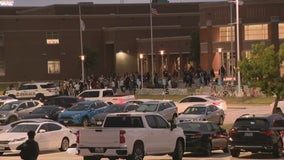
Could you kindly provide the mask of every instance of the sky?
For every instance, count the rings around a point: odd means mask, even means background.
[[[43,6],[57,4],[76,4],[80,2],[92,2],[95,4],[111,4],[117,3],[115,4],[122,3],[148,3],[151,1],[149,0],[0,0],[0,6],[6,5],[5,6],[13,4],[11,5],[16,6]],[[186,2],[206,2],[223,1],[227,1],[225,0],[168,0],[173,3]]]

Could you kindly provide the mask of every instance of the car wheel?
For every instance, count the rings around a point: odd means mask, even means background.
[[[85,156],[84,155],[83,160],[100,160],[101,158],[100,157],[92,156]]]
[[[273,157],[275,158],[279,158],[282,157],[282,145],[281,141],[278,141],[277,144],[274,145],[273,153]]]
[[[234,150],[230,150],[231,156],[234,157],[239,157],[240,153],[240,151],[238,150],[232,149]]]
[[[4,152],[0,152],[0,156],[2,156]]]
[[[7,124],[11,123],[18,120],[18,118],[14,116],[13,116],[9,118],[7,122]]]
[[[224,119],[224,117],[222,115],[219,119],[219,120],[218,124],[221,125],[223,125]]]
[[[88,118],[84,117],[86,118],[83,118],[83,123],[82,123],[84,127],[87,127],[89,123]]]
[[[109,160],[116,160],[118,158],[109,157]]]
[[[63,138],[62,142],[61,143],[60,151],[66,151],[68,149],[69,145],[69,140],[67,138]]]
[[[211,156],[212,146],[210,142],[209,141],[204,151],[204,155],[208,157]]]
[[[224,153],[229,153],[229,149],[227,147],[222,150]]]
[[[142,143],[140,142],[136,142],[134,145],[132,154],[126,159],[129,160],[143,160],[144,156],[144,147]]]
[[[174,160],[182,160],[183,155],[184,151],[183,142],[181,140],[177,140],[174,152],[173,151],[172,158]]]
[[[16,96],[11,94],[7,96],[9,96],[10,97],[16,99]]]
[[[46,97],[42,94],[37,94],[36,97],[36,99],[42,102],[44,102],[45,98]]]

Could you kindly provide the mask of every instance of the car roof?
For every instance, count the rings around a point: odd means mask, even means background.
[[[278,114],[244,114],[242,115],[238,118],[236,119],[245,119],[258,118],[269,119],[275,117],[283,118],[284,120],[284,117],[282,115]]]
[[[212,105],[214,104],[206,103],[202,103],[204,104],[201,103],[199,104],[194,104],[187,107],[207,107]]]
[[[125,112],[127,113],[124,112],[122,113],[111,113],[107,115],[110,116],[122,116],[120,115],[125,116],[134,116],[149,115],[161,115],[159,113],[153,112]]]

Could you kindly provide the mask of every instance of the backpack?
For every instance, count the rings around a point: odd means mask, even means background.
[[[29,159],[30,158],[29,151],[29,147],[27,143],[25,142],[22,147],[20,154],[20,157],[24,160]]]

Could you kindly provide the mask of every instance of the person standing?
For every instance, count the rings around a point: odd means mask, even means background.
[[[36,132],[32,131],[32,130],[27,133],[28,137],[28,140],[24,142],[24,143],[20,145],[15,149],[20,150],[21,150],[20,155],[22,160],[37,160],[37,159],[39,152],[39,147],[38,143],[34,140],[35,134],[35,133]]]

